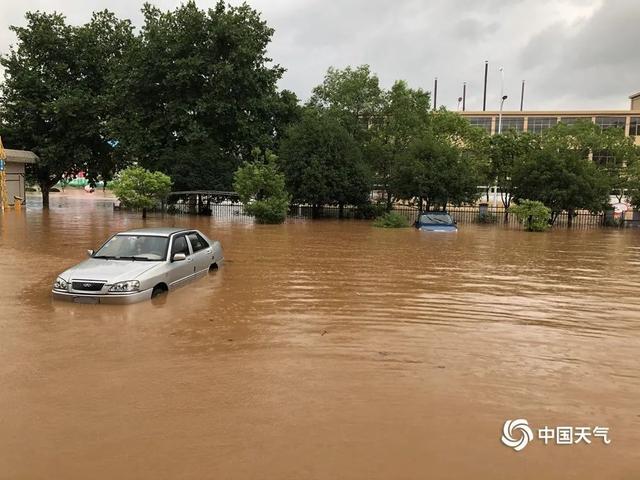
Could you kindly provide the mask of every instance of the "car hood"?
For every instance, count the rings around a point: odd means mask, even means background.
[[[116,260],[96,259],[92,258],[84,261],[65,271],[60,275],[66,282],[74,279],[93,280],[100,280],[109,283],[114,283],[120,281],[134,280],[147,271],[162,264],[164,262],[158,262],[123,260]]]

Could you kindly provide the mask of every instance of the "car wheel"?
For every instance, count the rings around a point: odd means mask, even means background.
[[[161,284],[159,284],[154,287],[152,291],[151,298],[154,298],[160,295],[168,290],[166,286]]]

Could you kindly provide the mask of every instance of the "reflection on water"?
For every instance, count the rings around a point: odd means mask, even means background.
[[[640,473],[640,368],[640,233],[629,231],[559,231],[541,234],[464,225],[457,234],[427,234],[410,229],[393,231],[374,229],[367,222],[295,221],[282,226],[258,226],[232,219],[156,216],[144,222],[136,215],[112,211],[109,199],[94,201],[57,196],[49,213],[32,204],[29,209],[0,216],[0,473],[0,478],[456,478],[636,478]],[[150,302],[128,306],[82,305],[53,302],[48,293],[57,273],[83,259],[86,249],[98,247],[110,234],[123,229],[160,225],[195,227],[223,243],[227,265],[202,280]],[[611,446],[545,447],[535,442],[517,454],[498,443],[503,420],[522,417],[541,425],[605,425],[611,427]]]

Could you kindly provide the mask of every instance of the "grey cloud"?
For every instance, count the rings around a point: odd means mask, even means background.
[[[313,87],[320,82],[329,66],[341,67],[368,63],[386,87],[397,79],[405,79],[413,86],[431,90],[435,75],[439,78],[438,102],[454,109],[464,81],[468,84],[468,109],[481,108],[483,61],[490,60],[488,98],[489,108],[496,108],[500,93],[498,66],[505,66],[505,92],[509,94],[508,107],[516,106],[522,78],[528,80],[526,104],[529,108],[627,108],[627,94],[640,89],[640,65],[635,59],[637,27],[640,23],[640,13],[635,0],[397,0],[347,0],[340,2],[313,0],[248,0],[276,31],[268,52],[275,62],[287,68],[280,87],[292,89],[303,99],[308,98]],[[7,28],[8,23],[20,23],[25,9],[56,9],[65,13],[72,22],[86,21],[92,10],[108,8],[139,23],[141,2],[122,0],[66,0],[62,3],[51,0],[24,0],[10,4],[3,3],[0,16],[0,50],[5,52],[12,37]],[[155,3],[161,8],[173,8],[177,0],[162,0]],[[200,7],[211,7],[213,0],[198,0]],[[229,0],[237,5],[242,0]]]
[[[628,95],[640,89],[640,65],[637,60],[638,21],[640,17],[640,7],[635,0],[605,1],[592,16],[568,28],[560,23],[553,24],[533,38],[522,52],[521,63],[531,74],[534,81],[550,92],[557,92],[559,103],[579,106],[585,108],[628,108]]]

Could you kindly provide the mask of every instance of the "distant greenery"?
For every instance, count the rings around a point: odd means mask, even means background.
[[[106,182],[130,164],[169,175],[176,190],[232,190],[240,166],[255,175],[275,175],[274,183],[282,178],[293,203],[312,205],[315,215],[326,205],[357,207],[359,216],[373,217],[381,206],[369,207],[372,189],[378,193],[377,200],[387,212],[401,199],[425,211],[475,203],[480,195],[478,185],[497,186],[507,215],[512,204],[524,199],[540,201],[551,210],[551,224],[565,210],[570,222],[578,210],[603,211],[612,195],[640,207],[640,149],[618,128],[603,129],[587,120],[573,125],[559,124],[537,135],[509,130],[492,137],[454,112],[430,109],[431,94],[400,79],[385,89],[368,65],[329,69],[303,105],[293,93],[276,87],[285,70],[266,55],[274,30],[248,5],[231,6],[220,0],[208,9],[200,9],[193,0],[166,12],[145,3],[142,28],[134,29],[132,22],[107,11],[96,12],[84,25],[70,25],[61,13],[26,12],[24,26],[10,27],[18,40],[0,60],[5,76],[0,86],[0,128],[7,147],[33,150],[39,157],[37,164],[27,166],[29,180],[39,184],[47,208],[50,187],[83,171],[90,184]],[[259,221],[279,221],[285,197],[277,193],[261,199],[254,198],[246,204]],[[273,152],[277,159],[251,157],[254,150]]]
[[[138,209],[142,209],[142,216],[146,219],[147,209],[153,207],[167,196],[171,190],[171,178],[160,172],[151,172],[141,167],[133,166],[121,171],[111,183],[111,187],[114,193],[125,207]]]
[[[521,221],[527,231],[538,232],[544,231],[548,229],[551,212],[549,208],[545,206],[542,202],[529,200],[521,200],[519,203],[510,207],[511,213],[515,214],[519,221]]]
[[[238,193],[247,213],[255,218],[258,223],[276,224],[284,222],[288,208],[290,198],[285,188],[285,177],[278,169],[276,156],[270,152],[265,153],[266,159],[260,159],[260,151],[255,149],[253,162],[245,162],[234,174],[234,189]]]
[[[402,228],[409,227],[410,224],[406,217],[396,212],[388,212],[374,220],[373,225],[380,228]]]
[[[280,165],[286,177],[287,190],[291,193],[293,202],[311,204],[314,208],[314,214],[322,205],[359,205],[366,202],[372,186],[369,169],[362,157],[361,151],[357,142],[340,120],[329,112],[308,107],[302,117],[301,121],[290,128],[282,142],[280,152]]]
[[[8,148],[32,149],[41,159],[29,169],[30,179],[38,183],[43,193],[43,205],[48,207],[48,190],[63,177],[84,171],[92,183],[100,179],[107,181],[118,170],[134,162],[142,167],[167,173],[174,179],[176,188],[230,190],[236,169],[255,147],[272,149],[278,146],[285,129],[299,114],[298,100],[292,92],[276,90],[284,70],[265,53],[274,31],[248,4],[231,6],[220,0],[207,10],[198,8],[195,2],[189,1],[170,11],[163,11],[147,3],[143,8],[143,25],[135,31],[130,20],[122,20],[110,11],[96,12],[88,23],[77,26],[69,24],[64,16],[58,13],[26,12],[25,27],[11,27],[17,38],[16,44],[0,59],[5,78],[0,87],[0,128]]]

